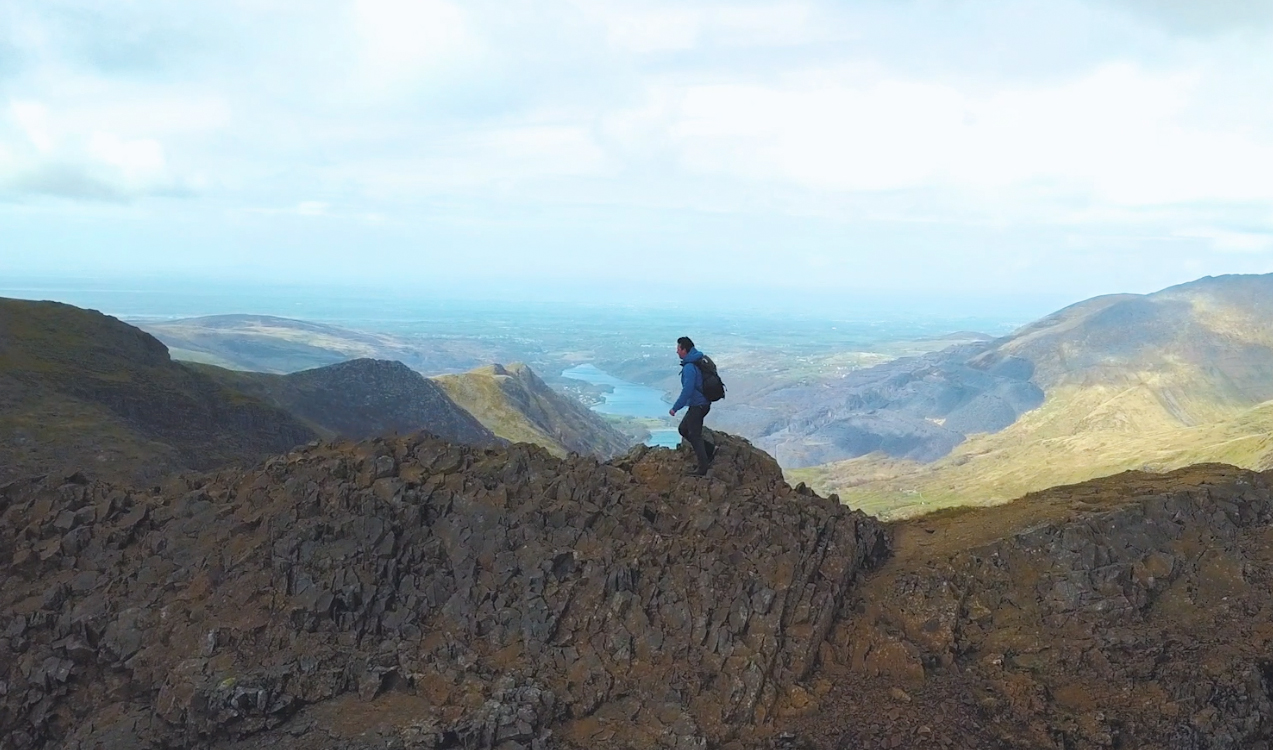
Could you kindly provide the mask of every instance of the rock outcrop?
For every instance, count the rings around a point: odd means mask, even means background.
[[[758,742],[770,731],[791,690],[810,675],[856,579],[888,554],[888,534],[873,519],[785,484],[776,463],[741,440],[721,435],[712,478],[684,477],[688,457],[673,451],[640,447],[610,464],[576,456],[563,461],[530,444],[482,450],[419,435],[353,444],[315,444],[255,468],[179,478],[154,491],[138,491],[82,478],[11,484],[0,490],[0,735],[11,748],[388,748],[705,747],[732,741]]]
[[[1273,476],[1213,464],[1162,475],[1132,473],[1040,493],[999,508],[947,513],[894,525],[897,556],[855,591],[846,607],[854,613],[836,626],[819,679],[829,685],[825,699],[801,724],[805,739],[824,747],[1098,748],[1269,748],[1273,737]]]

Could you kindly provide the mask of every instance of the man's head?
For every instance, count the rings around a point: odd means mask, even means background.
[[[694,347],[694,343],[688,336],[683,336],[677,339],[677,352],[680,357],[685,357]]]

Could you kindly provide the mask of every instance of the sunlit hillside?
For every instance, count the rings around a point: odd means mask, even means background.
[[[610,425],[600,416],[572,398],[557,393],[550,388],[525,364],[515,363],[506,367],[498,364],[480,367],[466,373],[433,377],[454,402],[473,415],[496,436],[514,442],[534,443],[546,447],[553,455],[564,456],[571,452],[611,457],[631,447],[632,440]]]
[[[974,435],[941,459],[927,464],[875,454],[788,472],[791,478],[840,495],[846,503],[890,516],[905,516],[953,505],[983,505],[1004,502],[1030,491],[1133,469],[1163,471],[1195,463],[1217,461],[1253,468],[1273,467],[1273,304],[1273,276],[1209,278],[1151,295],[1122,295],[1099,298],[1075,305],[1021,329],[973,362],[987,367],[1006,357],[1026,358],[1035,365],[1034,381],[1046,392],[1044,403],[999,433]]]

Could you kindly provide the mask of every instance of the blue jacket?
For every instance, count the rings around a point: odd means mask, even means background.
[[[704,358],[705,355],[696,348],[692,348],[682,360],[681,380],[682,388],[680,395],[671,409],[677,411],[686,406],[704,406],[710,403],[702,392],[702,374],[698,367],[692,364]]]

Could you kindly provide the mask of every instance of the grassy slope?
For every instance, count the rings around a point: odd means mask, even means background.
[[[507,440],[542,445],[555,455],[563,456],[572,451],[610,456],[627,448],[633,441],[583,405],[548,388],[524,365],[513,364],[505,368],[498,365],[480,367],[463,374],[437,376],[433,378],[459,406],[475,416],[484,426],[496,435]]]
[[[99,313],[56,303],[0,299],[0,480],[31,474],[83,470],[102,475],[146,480],[177,469],[205,468],[285,450],[314,436],[283,412],[240,393],[232,391],[172,361],[164,345],[140,330]]]
[[[544,446],[553,454],[563,458],[568,452],[559,441],[528,420],[525,415],[512,404],[501,387],[501,379],[484,367],[468,373],[453,375],[437,376],[433,378],[454,401],[478,418],[481,423],[499,437],[514,442],[532,443]]]

